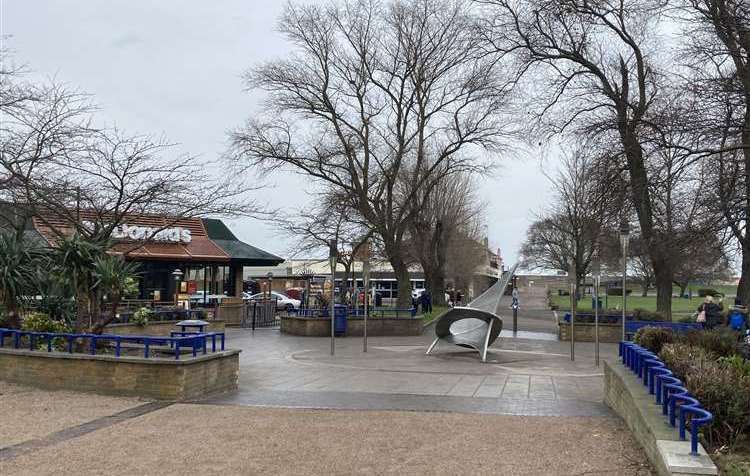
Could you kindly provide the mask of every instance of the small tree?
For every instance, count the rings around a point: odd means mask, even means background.
[[[102,332],[106,326],[116,318],[119,305],[123,297],[133,292],[133,287],[137,287],[137,282],[134,278],[137,272],[138,267],[137,263],[125,261],[121,255],[104,255],[96,258],[94,262],[93,273],[94,280],[93,287],[99,297],[106,298],[110,306],[109,314],[102,313],[92,327],[91,332],[98,334]]]
[[[15,233],[0,230],[0,296],[6,316],[6,325],[11,328],[20,328],[19,310],[24,296],[29,293],[35,294],[33,286],[37,268],[41,267],[45,256],[43,250]]]

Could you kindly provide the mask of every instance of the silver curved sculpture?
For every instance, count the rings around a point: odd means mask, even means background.
[[[519,265],[517,262],[506,275],[465,307],[455,307],[447,311],[437,320],[435,328],[436,337],[427,350],[426,355],[430,354],[441,340],[460,346],[475,349],[480,353],[482,362],[486,362],[486,357],[489,346],[496,340],[501,332],[503,323],[501,318],[496,314],[500,308],[500,302],[507,286]],[[479,306],[493,309],[494,313],[488,310],[478,308]],[[497,299],[492,295],[497,292]]]
[[[472,348],[480,353],[482,362],[486,362],[486,357],[489,346],[497,339],[502,329],[502,320],[496,315],[490,312],[468,307],[454,307],[441,316],[436,324],[436,338],[425,353],[430,354],[441,340],[463,347]]]

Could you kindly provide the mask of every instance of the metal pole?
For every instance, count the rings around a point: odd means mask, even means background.
[[[337,240],[331,240],[329,244],[329,257],[331,269],[331,297],[330,308],[331,330],[331,355],[335,355],[335,281],[336,262],[337,254]]]
[[[363,284],[364,288],[363,292],[364,298],[364,317],[363,340],[363,352],[367,352],[367,329],[368,311],[369,289],[369,272],[370,274],[369,265],[369,259],[365,259],[363,263]]]
[[[600,277],[598,275],[594,277],[594,298],[595,330],[595,364],[598,368],[600,362],[599,351],[599,294]]]
[[[573,282],[571,282],[570,287],[571,312],[570,331],[570,340],[571,344],[570,353],[571,362],[575,360],[575,344],[574,323],[576,311],[576,298],[575,294],[576,290],[576,284]],[[573,278],[571,279],[575,279],[575,273]]]
[[[626,328],[625,324],[626,316],[626,301],[627,297],[626,286],[627,260],[627,251],[623,246],[623,263],[622,286],[622,295],[623,299],[622,316],[622,341],[626,341]]]

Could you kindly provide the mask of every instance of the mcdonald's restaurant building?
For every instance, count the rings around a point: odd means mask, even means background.
[[[276,266],[284,259],[239,240],[221,220],[209,218],[190,218],[176,219],[165,216],[151,215],[131,216],[111,234],[115,243],[109,252],[124,254],[127,260],[137,262],[139,266],[139,299],[168,303],[189,299],[193,305],[207,305],[227,297],[241,297],[243,289],[243,272],[245,267]],[[45,215],[44,220],[34,217],[26,221],[25,235],[29,238],[43,240],[50,246],[54,246],[58,233],[73,233],[73,229],[62,220]],[[81,220],[84,227],[91,225],[93,217],[81,211]]]

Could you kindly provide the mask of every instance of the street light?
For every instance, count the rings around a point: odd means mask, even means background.
[[[595,324],[595,365],[599,367],[599,290],[601,274],[601,265],[598,253],[598,251],[595,251],[591,260],[591,265],[593,280],[593,289]]]
[[[184,274],[179,268],[177,268],[171,273],[175,281],[175,307],[179,306],[178,305],[179,285],[182,278]]]
[[[337,259],[337,240],[334,239],[329,241],[329,263],[331,271],[331,298],[330,307],[331,329],[331,355],[334,355],[335,351],[335,329],[334,325],[335,317],[334,313],[335,311],[335,274]]]
[[[364,299],[364,317],[363,340],[363,352],[367,352],[367,330],[368,308],[369,288],[370,266],[370,249],[369,242],[365,242],[363,254],[363,281],[364,293],[363,291]]]
[[[626,336],[625,325],[627,302],[626,280],[627,274],[627,264],[628,248],[630,236],[630,230],[628,222],[624,218],[621,223],[619,231],[620,243],[622,254],[622,294],[623,298],[622,317],[622,341],[625,341]]]

